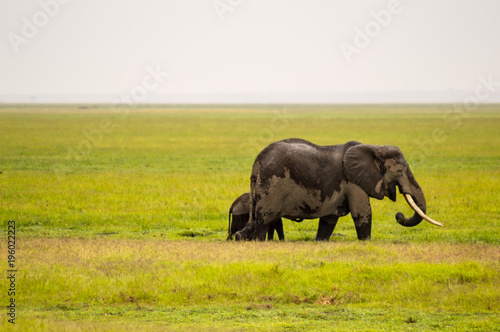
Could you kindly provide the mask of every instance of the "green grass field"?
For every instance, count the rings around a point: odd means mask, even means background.
[[[473,111],[452,105],[386,105],[190,106],[146,106],[133,110],[103,106],[82,109],[73,105],[4,105],[0,107],[0,214],[4,271],[7,271],[7,221],[16,220],[16,328],[23,330],[219,330],[421,330],[500,331],[500,105],[484,105]],[[338,144],[353,140],[371,144],[399,145],[426,196],[429,216],[445,224],[442,229],[425,222],[411,229],[397,225],[394,217],[397,211],[413,214],[400,194],[397,202],[372,200],[373,220],[372,241],[359,243],[351,217],[341,218],[330,243],[314,243],[317,220],[307,220],[301,223],[284,220],[286,243],[226,243],[228,208],[236,197],[249,190],[249,174],[256,154],[272,141],[298,136],[318,144]],[[0,329],[12,328],[6,314],[9,297],[5,296]],[[8,280],[2,277],[0,292],[7,294]]]

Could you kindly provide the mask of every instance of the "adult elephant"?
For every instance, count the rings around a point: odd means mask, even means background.
[[[291,219],[311,219],[320,218],[316,240],[329,240],[339,218],[350,213],[353,218],[359,240],[367,240],[371,238],[372,217],[370,197],[381,200],[386,196],[395,202],[397,186],[415,212],[412,217],[406,219],[400,211],[396,215],[397,223],[407,227],[417,226],[424,218],[437,226],[443,226],[425,215],[426,209],[426,200],[421,190],[399,148],[395,146],[368,145],[353,141],[344,144],[328,146],[319,146],[305,140],[292,138],[270,144],[257,157],[252,167],[250,204],[252,211],[249,222],[245,228],[235,234],[235,239],[240,240],[264,240],[268,224],[280,217]]]

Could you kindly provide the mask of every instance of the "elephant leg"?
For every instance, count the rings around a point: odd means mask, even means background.
[[[266,236],[268,232],[269,229],[271,229],[270,225],[261,224],[257,224],[256,226],[255,233],[255,239],[259,241],[264,241],[266,240]]]
[[[371,215],[369,215],[366,221],[367,222],[362,223],[361,224],[359,220],[354,220],[357,234],[359,240],[370,240],[371,236],[371,225],[372,227]]]
[[[245,214],[241,215],[233,215],[232,222],[230,230],[230,235],[229,233],[228,239],[232,238],[233,235],[239,231],[240,231],[248,224],[249,218],[249,214]]]
[[[320,218],[317,233],[315,240],[318,241],[328,241],[330,238],[332,234],[337,223],[339,217],[337,216],[326,216],[328,217],[324,217]]]
[[[247,240],[251,240],[253,239],[254,229],[254,224],[249,222],[248,218],[242,220],[240,219],[243,219],[238,216],[233,216],[233,224],[231,228],[231,232],[235,231],[234,232],[235,238],[236,241]]]
[[[284,241],[285,238],[284,235],[283,223],[281,218],[278,218],[274,223],[275,228],[278,235],[278,237],[280,241]]]
[[[269,225],[268,232],[267,240],[270,241],[274,240],[274,232],[276,231],[277,234],[280,241],[284,241],[284,235],[282,219],[278,218]]]
[[[272,225],[269,225],[267,235],[267,240],[270,241],[274,240],[274,233],[275,229],[274,224],[270,224]]]
[[[367,193],[357,185],[350,183],[348,193],[349,208],[356,228],[357,235],[359,240],[368,240],[371,238],[372,216],[371,207],[369,197]]]
[[[256,223],[255,236],[257,240],[262,241],[266,241],[266,234],[269,241],[274,239],[274,233],[275,229],[278,233],[278,237],[280,232],[279,227],[278,223],[281,223],[281,232],[283,232],[282,227],[281,219],[278,213],[274,212],[269,212],[264,214],[257,212],[256,215]]]
[[[268,208],[263,207],[257,203],[254,220],[250,220],[246,226],[240,231],[235,234],[235,240],[250,240],[265,241],[269,230],[272,226],[273,221],[279,218],[279,213]]]
[[[251,234],[253,234],[253,231],[251,225],[247,225],[241,230],[235,233],[235,240],[238,241],[247,240],[251,240]]]

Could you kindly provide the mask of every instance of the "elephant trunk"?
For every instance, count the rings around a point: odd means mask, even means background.
[[[398,212],[396,215],[396,219],[398,223],[406,227],[413,227],[417,225],[424,219],[435,225],[440,226],[444,226],[442,224],[432,219],[426,215],[426,201],[423,192],[411,174],[410,175],[410,193],[404,190],[399,190],[402,192],[406,200],[410,206],[415,212],[412,217],[406,219],[402,212]],[[408,186],[401,186],[400,185],[400,189],[403,188]]]
[[[443,227],[443,225],[427,216],[415,203],[412,198],[411,195],[407,194],[405,194],[405,197],[409,205],[413,208],[416,213],[429,222],[433,224],[438,226]]]
[[[411,218],[405,218],[404,214],[400,212],[396,213],[396,218],[397,222],[403,226],[408,227],[413,227],[419,224],[423,219],[421,215],[415,211],[415,206],[421,211],[425,214],[426,208],[426,201],[423,193],[421,189],[412,186],[412,194],[407,193],[403,192],[403,193],[409,204],[415,212]],[[412,199],[413,205],[409,202],[407,197],[411,197],[409,198]]]

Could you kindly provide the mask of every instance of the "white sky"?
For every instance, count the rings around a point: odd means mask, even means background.
[[[297,95],[309,96],[311,102],[328,100],[334,102],[339,93],[351,93],[357,96],[383,94],[399,101],[408,92],[422,96],[423,103],[428,93],[438,93],[458,101],[474,93],[482,78],[498,82],[484,102],[500,102],[500,0],[358,0],[142,0],[48,0],[26,1],[0,0],[0,100],[9,96],[82,96],[119,96],[141,85],[148,73],[146,68],[160,68],[169,74],[160,84],[148,90],[146,101],[158,100],[151,96],[177,96],[177,100],[188,102],[200,100],[200,95],[230,95],[243,101],[248,94],[260,96],[280,95],[283,102],[294,101]],[[356,31],[373,28],[368,47],[359,47],[359,54],[353,54],[349,63],[341,50],[342,43],[355,46]],[[372,13],[392,7],[397,8],[385,27],[377,23]],[[214,3],[227,4],[234,10],[223,13],[223,21],[214,7]],[[40,25],[35,32],[26,27],[31,24]]]

